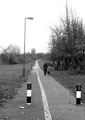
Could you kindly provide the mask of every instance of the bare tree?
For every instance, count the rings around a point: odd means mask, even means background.
[[[12,45],[9,45],[5,50],[4,48],[1,54],[2,62],[4,64],[14,64],[18,62],[18,57],[20,54],[20,50],[18,46],[14,45],[10,44]]]
[[[15,54],[20,54],[20,48],[16,45],[10,44],[6,49],[7,54],[8,53]]]
[[[85,31],[83,23],[81,19],[78,19],[78,17],[72,13],[74,12],[72,10],[70,15],[68,9],[68,5],[66,3],[66,14],[65,18],[62,19],[61,17],[61,23],[60,27],[57,27],[57,26],[53,29],[52,27],[51,29],[52,33],[51,38],[51,45],[50,49],[51,57],[52,60],[57,60],[61,58],[62,59],[63,57],[63,60],[66,56],[70,56],[72,64],[71,62],[71,66],[72,66],[74,62],[76,63],[78,63],[74,61],[78,61],[76,60],[77,56],[79,60],[80,54],[82,54],[84,52],[85,48]]]

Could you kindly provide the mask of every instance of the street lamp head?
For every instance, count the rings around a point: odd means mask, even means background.
[[[28,19],[33,20],[33,17],[29,17],[25,18]]]

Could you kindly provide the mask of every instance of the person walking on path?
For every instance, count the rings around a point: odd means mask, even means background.
[[[47,67],[48,67],[46,63],[44,63],[43,67],[44,71],[44,75],[46,75],[47,71]]]

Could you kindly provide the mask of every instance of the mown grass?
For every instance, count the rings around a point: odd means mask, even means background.
[[[31,69],[34,64],[34,62],[29,62],[31,63],[26,64],[26,75],[24,78],[23,73],[23,66],[22,64],[14,65],[0,65],[0,106],[3,107],[4,107],[5,103],[7,103],[7,101],[13,99],[15,95],[16,95],[18,90],[22,85],[23,83],[27,81],[27,78],[30,73]]]
[[[55,71],[55,70],[53,67],[50,71],[50,75],[57,81],[72,92],[72,93],[75,97],[76,90],[76,86],[77,84],[81,84],[82,86],[82,102],[85,103],[85,75],[83,74],[78,74],[74,75],[76,74],[71,75],[69,71]],[[41,69],[43,69],[43,65],[45,61],[44,60],[42,61],[43,60],[39,61],[39,66],[40,64]]]

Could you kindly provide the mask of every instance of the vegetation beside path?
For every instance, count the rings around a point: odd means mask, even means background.
[[[16,95],[19,88],[22,87],[22,84],[27,81],[28,76],[30,73],[31,69],[34,64],[34,62],[29,62],[31,63],[27,63],[26,66],[26,74],[25,78],[23,75],[22,77],[23,71],[23,66],[22,64],[12,65],[0,65],[0,105],[1,109],[3,106],[4,108],[6,104],[8,100],[9,100],[13,99],[15,95]]]
[[[82,86],[82,102],[85,103],[85,75],[83,74],[75,74],[77,75],[73,74],[69,74],[71,73],[68,71],[55,71],[54,67],[53,69],[52,67],[50,70],[50,76],[51,76],[57,81],[72,92],[72,93],[75,97],[76,90],[76,86],[77,84],[81,84]],[[42,60],[38,62],[40,63],[39,64],[41,68],[42,70],[43,68],[43,64],[47,61]]]

